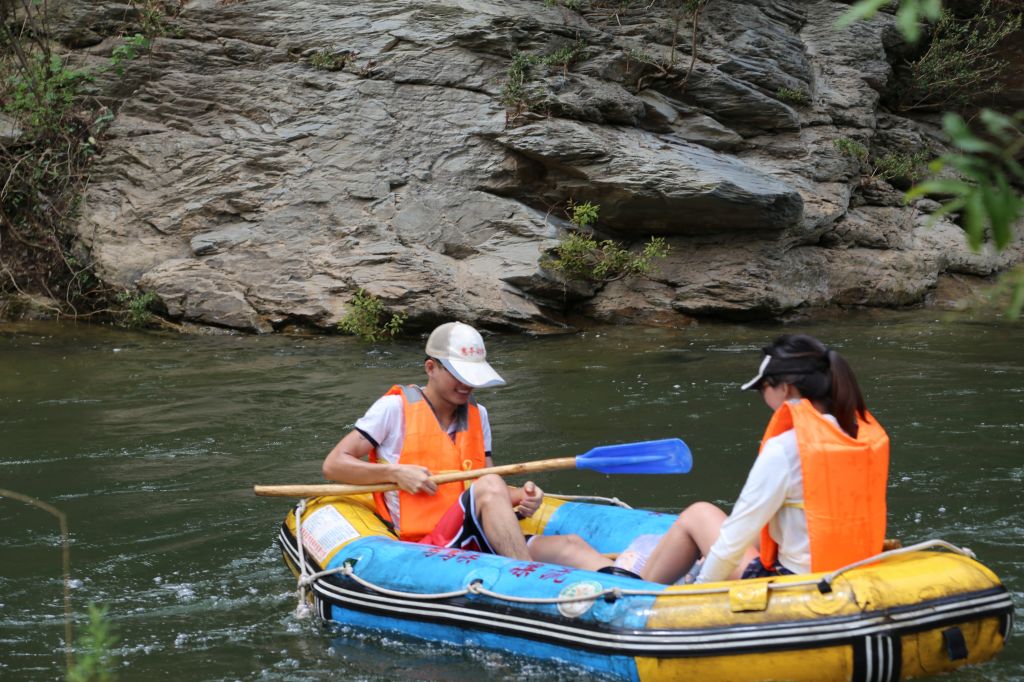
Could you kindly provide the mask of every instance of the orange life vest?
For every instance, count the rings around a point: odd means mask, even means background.
[[[889,439],[885,431],[869,413],[865,421],[858,418],[858,436],[853,438],[824,416],[807,400],[786,402],[774,413],[761,443],[790,429],[795,429],[803,477],[804,507],[809,538],[812,572],[834,570],[882,551],[886,527],[886,494],[889,458]],[[779,546],[770,536],[767,524],[761,531],[761,562],[768,569],[775,565]]]
[[[426,466],[433,474],[445,471],[478,469],[485,467],[485,447],[479,407],[472,401],[466,406],[467,424],[457,432],[454,440],[442,429],[434,412],[418,387],[395,385],[384,395],[400,395],[403,401],[404,437],[398,463]],[[433,530],[445,512],[456,502],[465,488],[462,482],[439,485],[436,494],[398,492],[400,514],[399,525],[399,536],[401,540],[417,541]],[[392,521],[383,493],[374,493],[377,513],[388,522]],[[370,452],[370,462],[379,462],[376,450]]]

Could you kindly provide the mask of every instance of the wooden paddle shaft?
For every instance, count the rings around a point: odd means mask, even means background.
[[[365,485],[345,484],[283,485],[254,485],[254,493],[259,496],[296,497],[338,496],[398,490],[398,485],[391,483]],[[439,484],[475,479],[488,474],[494,474],[506,476],[572,468],[576,468],[576,457],[567,457],[490,467],[474,470],[443,473],[433,475],[429,479]]]

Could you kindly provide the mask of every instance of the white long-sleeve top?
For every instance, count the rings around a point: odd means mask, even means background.
[[[756,459],[732,512],[723,524],[718,538],[709,551],[696,581],[700,583],[725,580],[741,561],[744,551],[756,541],[763,526],[767,523],[770,535],[779,545],[778,560],[783,566],[795,573],[810,573],[810,551],[806,520],[803,508],[803,486],[802,471],[795,430],[791,429],[767,440],[761,453]],[[824,416],[838,425],[833,416]]]

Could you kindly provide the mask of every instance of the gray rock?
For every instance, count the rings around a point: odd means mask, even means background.
[[[846,136],[878,151],[936,144],[933,130],[878,112],[878,93],[890,76],[886,47],[895,48],[890,14],[837,31],[833,23],[849,4],[824,0],[714,0],[704,12],[691,76],[690,24],[683,22],[672,59],[673,21],[662,5],[580,13],[540,0],[381,0],[371,3],[354,0],[191,0],[146,57],[127,64],[124,75],[98,73],[93,94],[119,112],[103,143],[76,228],[108,283],[156,292],[174,319],[262,333],[296,324],[333,330],[360,287],[420,328],[451,317],[501,329],[563,329],[567,311],[608,322],[683,324],[697,314],[749,319],[831,304],[892,306],[919,303],[943,272],[993,273],[1021,256],[1018,248],[999,255],[969,252],[955,224],[924,228],[926,203],[904,206],[901,193],[883,182],[861,182],[866,168],[838,152],[834,141]],[[649,278],[602,283],[567,282],[541,264],[567,225],[563,210],[569,200],[600,203],[597,231],[637,248],[651,235],[666,235],[673,249]],[[104,65],[124,27],[140,17],[115,0],[65,0],[51,18],[56,37],[76,51],[75,63]],[[525,85],[538,97],[531,107],[505,107],[511,57],[520,52],[544,57],[580,40],[577,63],[534,69]],[[345,57],[340,71],[317,70],[312,58],[322,52]],[[780,87],[808,93],[806,106],[780,102]]]
[[[14,119],[0,112],[0,146],[7,146],[16,143],[22,136],[23,132]]]
[[[555,119],[505,131],[496,138],[500,144],[543,165],[548,171],[537,191],[546,197],[571,195],[578,201],[591,200],[601,205],[601,217],[614,229],[627,234],[690,234],[721,230],[780,230],[801,220],[802,199],[791,187],[730,157],[684,141],[667,138],[653,138],[633,129],[611,129]]]

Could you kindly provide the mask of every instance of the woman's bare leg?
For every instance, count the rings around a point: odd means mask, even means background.
[[[691,568],[699,556],[706,555],[718,536],[722,525],[727,517],[724,511],[712,504],[705,502],[698,502],[685,509],[662,538],[651,554],[642,572],[642,577],[646,580],[667,584],[675,582]]]

